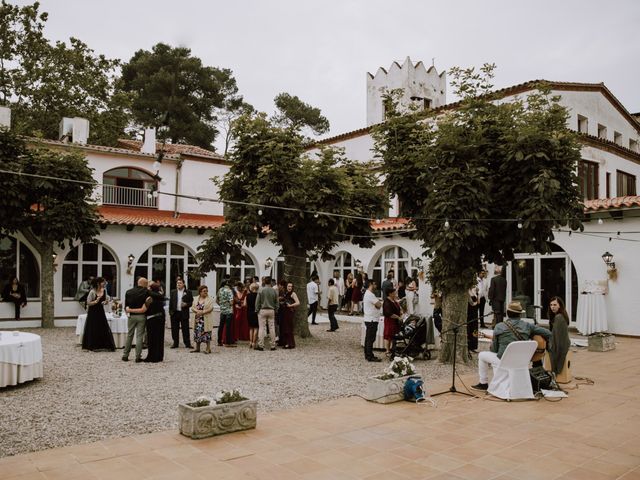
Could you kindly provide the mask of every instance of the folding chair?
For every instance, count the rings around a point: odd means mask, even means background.
[[[534,353],[537,347],[537,342],[532,341],[516,341],[511,343],[507,346],[499,364],[494,367],[494,375],[488,387],[488,393],[496,397],[507,400],[520,399],[531,399],[535,398],[534,396],[529,373],[529,364]]]

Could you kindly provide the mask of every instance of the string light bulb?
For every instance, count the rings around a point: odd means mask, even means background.
[[[449,219],[446,219],[444,224],[444,228],[447,229],[451,228],[450,227],[450,224],[448,220]]]
[[[314,218],[318,218],[319,216],[320,215],[316,212],[314,215]]]
[[[380,224],[381,223],[381,219],[379,218],[378,218],[375,220],[376,224]]]
[[[602,218],[599,218],[597,223],[599,224],[597,225],[603,225],[604,222]]]
[[[521,221],[518,221],[517,227],[518,229],[522,229],[523,227],[523,225]]]
[[[262,216],[263,213],[262,209],[259,209],[258,212],[257,212],[259,216]]]
[[[158,172],[160,170],[161,166],[160,162],[156,161],[154,161],[153,166],[154,167],[152,167],[155,172]]]

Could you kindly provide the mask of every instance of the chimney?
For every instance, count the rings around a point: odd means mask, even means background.
[[[144,132],[144,139],[143,144],[140,151],[141,153],[154,154],[156,153],[156,128],[146,128]]]
[[[89,120],[79,117],[69,118],[65,117],[60,121],[59,135],[59,139],[65,141],[72,141],[73,143],[86,144],[89,134]]]
[[[0,128],[3,127],[9,130],[11,126],[11,109],[7,107],[1,106],[0,107]]]

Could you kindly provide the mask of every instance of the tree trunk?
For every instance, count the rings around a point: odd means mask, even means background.
[[[55,310],[54,299],[54,290],[53,286],[54,282],[53,259],[53,243],[49,241],[41,241],[38,237],[30,228],[20,230],[28,242],[38,251],[41,261],[41,274],[40,278],[41,284],[41,320],[43,328],[50,328],[54,327]]]
[[[306,284],[308,280],[306,277],[306,252],[298,249],[291,251],[285,251],[283,247],[285,266],[284,271],[285,279],[294,284],[296,294],[300,302],[300,306],[295,310],[294,325],[294,334],[304,338],[311,337],[308,321],[308,302],[306,290]]]
[[[458,328],[456,353],[458,360],[466,364],[471,363],[468,355],[467,332],[466,322],[467,320],[468,296],[467,290],[462,288],[447,292],[443,297],[442,347],[440,352],[439,359],[442,363],[453,363],[454,329]]]
[[[54,327],[55,312],[54,293],[53,246],[50,242],[43,242],[43,248],[39,250],[42,268],[41,275],[41,306],[42,328],[50,328]]]

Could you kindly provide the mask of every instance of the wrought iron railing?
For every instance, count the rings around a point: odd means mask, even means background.
[[[149,189],[127,187],[123,187],[112,185],[102,185],[102,196],[98,195],[98,201],[105,205],[130,206],[152,208],[157,208],[157,194]]]

